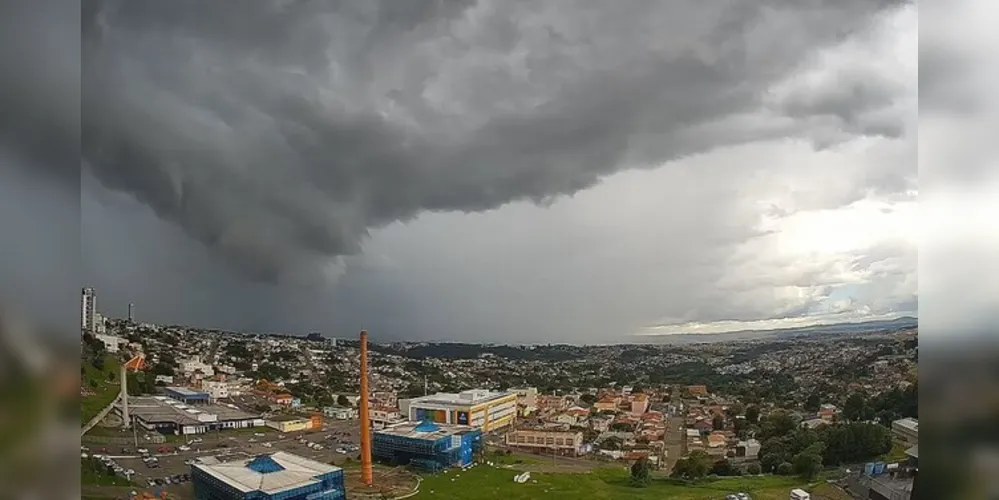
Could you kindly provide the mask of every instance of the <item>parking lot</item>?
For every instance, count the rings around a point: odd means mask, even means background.
[[[191,449],[180,450],[181,443],[168,444],[161,452],[161,445],[148,446],[149,456],[157,458],[158,466],[150,467],[135,448],[107,447],[107,454],[124,470],[134,470],[135,474],[131,479],[137,486],[150,488],[179,481],[188,482],[191,462],[200,458],[214,457],[221,461],[237,460],[281,450],[326,463],[343,464],[347,459],[358,460],[360,455],[352,449],[359,445],[359,429],[357,420],[324,422],[323,429],[282,434],[271,428],[256,428],[189,436],[190,441],[182,445]],[[349,448],[353,450],[346,453],[337,452],[337,448]],[[321,445],[322,449],[315,449],[309,443]],[[94,453],[105,453],[96,448]],[[127,449],[129,454],[125,454],[122,449]]]

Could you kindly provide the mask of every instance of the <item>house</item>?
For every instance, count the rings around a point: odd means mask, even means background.
[[[753,438],[745,441],[740,441],[736,446],[736,457],[743,457],[751,459],[757,459],[761,447],[761,443]]]
[[[272,399],[274,403],[284,406],[291,406],[294,399],[291,394],[283,393],[273,395]]]
[[[608,431],[611,421],[612,420],[608,418],[596,417],[589,419],[589,424],[592,429],[598,432],[604,432]]]
[[[330,406],[323,408],[323,414],[328,418],[339,420],[347,420],[357,418],[358,414],[356,409],[351,407]]]
[[[813,419],[808,419],[801,422],[801,427],[810,429],[814,429],[829,424],[828,421],[821,418],[811,418]]]
[[[716,431],[709,434],[707,440],[707,444],[709,448],[723,447],[727,444],[727,439],[724,433]]]
[[[708,391],[706,385],[689,385],[685,387],[685,392],[689,395],[694,397],[699,396],[708,396]]]
[[[645,394],[640,393],[636,394],[632,397],[630,410],[633,415],[641,415],[645,413],[648,409],[649,405],[649,397]]]
[[[594,408],[598,411],[613,411],[617,410],[621,400],[619,397],[605,396],[594,404]]]
[[[819,409],[818,414],[818,418],[828,421],[832,421],[837,412],[836,406],[829,404],[822,404]]]

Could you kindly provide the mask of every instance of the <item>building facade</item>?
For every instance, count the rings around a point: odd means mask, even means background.
[[[427,422],[406,422],[373,432],[372,453],[374,458],[392,465],[408,465],[429,472],[436,472],[453,467],[463,467],[470,464],[482,446],[481,431],[470,426],[442,424]]]
[[[296,417],[286,416],[284,417],[276,417],[265,420],[265,425],[284,433],[302,431],[311,429],[313,424],[312,419],[303,417]]]
[[[578,456],[582,451],[584,437],[582,432],[556,429],[519,429],[508,432],[506,436],[506,442],[507,446],[518,448],[537,453],[542,452],[548,454],[558,454],[568,456]]]
[[[910,445],[918,445],[918,420],[911,418],[903,418],[892,423],[892,433],[895,438]]]
[[[81,304],[81,329],[85,332],[94,333],[96,321],[96,303],[97,297],[94,288],[87,287],[82,289]]]
[[[448,424],[467,425],[487,432],[509,426],[515,421],[517,410],[517,395],[510,392],[493,392],[485,390],[468,390],[457,394],[441,393],[409,400],[405,404],[408,420],[412,422],[420,422],[427,420],[440,424]]]
[[[188,404],[207,404],[211,402],[211,397],[209,393],[200,391],[196,391],[182,387],[167,387],[163,390],[165,396],[178,401]]]
[[[342,469],[286,452],[277,452],[241,461],[213,464],[191,464],[191,476],[195,499],[200,500],[341,500],[345,498],[344,475]]]

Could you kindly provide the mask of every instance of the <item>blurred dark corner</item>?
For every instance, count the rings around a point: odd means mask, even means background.
[[[0,232],[0,380],[0,498],[80,498],[79,475],[79,322],[76,318],[80,283],[79,143],[80,45],[80,3],[69,0],[1,0],[0,5]],[[33,247],[46,250],[26,254]]]

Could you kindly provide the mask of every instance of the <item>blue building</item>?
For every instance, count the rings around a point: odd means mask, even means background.
[[[430,472],[436,472],[451,467],[462,467],[471,463],[475,454],[482,446],[481,430],[468,426],[461,425],[439,424],[425,421],[420,423],[412,422],[397,424],[375,432],[372,441],[372,453],[374,458],[395,465],[408,465]]]
[[[340,468],[288,453],[281,451],[246,460],[214,464],[192,464],[191,475],[195,500],[341,500],[345,499],[344,474]]]
[[[172,399],[180,401],[186,404],[206,404],[210,403],[210,396],[207,392],[195,391],[187,388],[179,387],[166,387],[164,390],[164,395]]]

